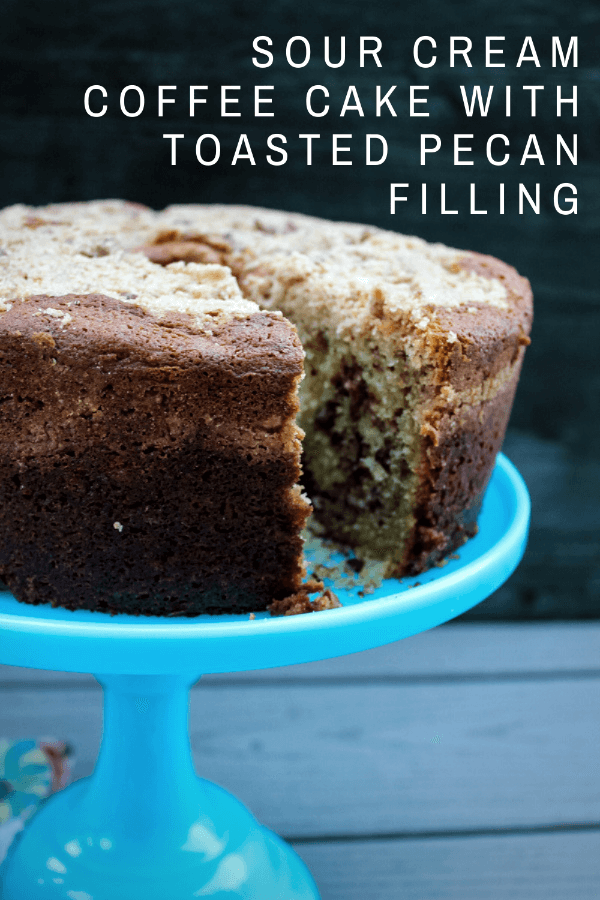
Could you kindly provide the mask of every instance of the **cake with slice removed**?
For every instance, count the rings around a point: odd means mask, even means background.
[[[391,576],[418,572],[442,560],[474,532],[480,503],[504,434],[531,322],[531,295],[527,281],[499,261],[371,228],[243,207],[180,206],[159,213],[117,200],[40,208],[12,207],[0,213],[0,573],[20,601],[155,616],[260,610],[301,590],[303,571],[301,531],[310,508],[299,487],[301,432],[295,423],[301,377],[299,423],[304,432],[303,481],[322,531],[363,558],[380,559]]]

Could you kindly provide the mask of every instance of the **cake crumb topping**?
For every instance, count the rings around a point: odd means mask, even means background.
[[[0,311],[7,311],[15,301],[26,302],[29,297],[43,295],[49,298],[70,295],[103,294],[125,303],[137,305],[161,320],[174,313],[191,316],[198,330],[210,330],[210,326],[253,315],[259,311],[259,306],[243,296],[230,269],[221,264],[219,255],[189,258],[174,255],[167,265],[158,265],[140,251],[156,231],[161,214],[146,210],[133,217],[127,204],[107,201],[87,204],[64,204],[60,218],[36,218],[36,227],[22,227],[31,220],[30,209],[22,206],[9,207],[0,214],[0,232],[7,255],[0,276]],[[71,319],[70,315],[50,305],[38,313],[62,320],[63,328]]]

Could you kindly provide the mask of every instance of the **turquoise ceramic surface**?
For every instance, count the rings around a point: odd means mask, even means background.
[[[96,673],[105,689],[104,737],[95,773],[44,803],[8,858],[2,880],[2,900],[185,900],[208,897],[218,900],[313,900],[319,896],[308,871],[295,853],[277,837],[262,827],[233,796],[196,776],[191,759],[187,726],[189,686],[203,673],[248,670],[303,662],[350,653],[394,641],[433,627],[456,616],[483,600],[506,580],[520,560],[526,543],[530,509],[529,496],[517,471],[504,456],[499,456],[479,520],[479,533],[460,549],[459,558],[416,579],[387,580],[370,596],[333,585],[343,607],[307,615],[273,618],[267,614],[179,619],[150,619],[20,605],[8,594],[0,595],[0,662],[22,666]]]

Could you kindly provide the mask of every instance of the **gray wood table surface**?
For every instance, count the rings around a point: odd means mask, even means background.
[[[454,623],[380,649],[323,662],[259,672],[204,677],[191,693],[191,735],[198,773],[224,786],[249,806],[258,819],[291,841],[312,870],[324,900],[599,900],[600,896],[600,623]],[[90,676],[0,666],[0,737],[56,737],[68,740],[76,750],[75,778],[91,772],[100,743],[102,698],[99,686]]]

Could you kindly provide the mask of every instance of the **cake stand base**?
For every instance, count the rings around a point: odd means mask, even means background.
[[[191,679],[174,676],[101,676],[105,694],[104,737],[95,773],[48,800],[34,817],[11,854],[3,874],[3,900],[189,900],[196,898],[260,900],[318,900],[319,895],[309,872],[295,852],[273,833],[262,827],[236,798],[217,786],[195,776],[188,737],[188,693]]]
[[[310,615],[271,618],[268,614],[203,616],[193,619],[143,619],[22,604],[7,594],[0,594],[0,661],[11,665],[97,673],[105,691],[104,736],[95,774],[47,801],[32,820],[5,862],[2,900],[184,900],[207,897],[217,900],[318,900],[318,892],[303,862],[278,838],[262,827],[232,795],[195,776],[188,733],[188,691],[200,671],[213,673],[261,669],[348,654],[398,640],[452,619],[484,599],[505,581],[520,561],[527,539],[530,505],[526,488],[514,467],[500,454],[479,515],[479,531],[443,569],[436,568],[414,579],[388,579],[368,597],[356,586],[332,585],[344,606]]]

